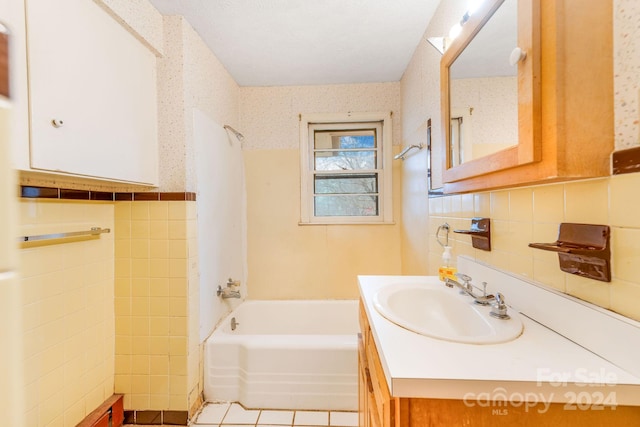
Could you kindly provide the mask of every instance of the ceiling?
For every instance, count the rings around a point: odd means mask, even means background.
[[[149,0],[163,15],[182,14],[227,69],[240,86],[275,86],[337,84],[399,81],[440,0]]]

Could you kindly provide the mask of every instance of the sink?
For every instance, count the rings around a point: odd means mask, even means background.
[[[476,305],[471,297],[459,294],[458,290],[445,287],[441,282],[437,285],[429,284],[389,284],[374,294],[374,306],[382,316],[399,326],[425,336],[448,341],[473,344],[495,344],[514,340],[522,334],[523,326],[521,318],[515,310],[509,310],[510,319],[504,320],[495,318],[489,315],[491,307]]]

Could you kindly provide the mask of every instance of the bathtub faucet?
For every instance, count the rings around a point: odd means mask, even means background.
[[[234,289],[240,287],[240,281],[235,281],[229,277],[225,288],[219,285],[216,292],[217,296],[224,298],[222,299],[235,298],[241,298],[240,290]]]

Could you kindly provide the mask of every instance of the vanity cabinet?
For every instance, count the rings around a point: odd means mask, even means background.
[[[29,0],[24,2],[26,16],[30,143],[19,141],[17,168],[24,170],[51,172],[107,180],[153,185],[158,183],[156,71],[156,56],[94,1],[80,0]]]
[[[562,426],[571,427],[636,426],[640,421],[640,407],[618,406],[613,410],[609,408],[584,408],[579,401],[572,404],[557,403],[529,402],[526,406],[521,402],[481,401],[469,400],[401,397],[395,397],[387,384],[379,353],[375,343],[372,330],[361,299],[359,317],[361,333],[359,335],[359,427],[447,427],[454,426],[507,427],[518,426],[529,427]],[[443,394],[447,389],[447,380],[442,380]],[[424,354],[424,363],[430,363],[428,354]],[[414,351],[410,347],[405,351]],[[494,394],[490,399],[497,399]],[[532,386],[535,393],[535,382]]]
[[[388,427],[397,426],[395,416],[399,399],[391,398],[375,345],[371,334],[371,330],[362,306],[360,306],[360,322],[361,332],[358,337],[359,369],[359,427]]]
[[[486,16],[473,16],[464,24],[461,36],[453,42],[442,58],[441,67],[443,128],[445,153],[443,180],[445,193],[458,193],[549,182],[605,176],[610,175],[610,156],[614,148],[613,89],[613,0],[600,0],[587,4],[580,0],[517,0],[517,42],[527,55],[517,63],[517,125],[517,135],[511,147],[457,163],[454,144],[452,149],[453,118],[456,114],[450,105],[450,68],[487,26],[503,7],[515,0],[491,0],[483,4],[481,12]],[[505,116],[484,124],[484,129],[501,126]],[[480,120],[481,115],[476,107],[470,120]]]

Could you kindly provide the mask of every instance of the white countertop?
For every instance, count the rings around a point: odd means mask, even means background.
[[[374,307],[373,300],[377,291],[386,285],[403,283],[438,284],[447,289],[435,276],[359,276],[360,292],[385,374],[392,396],[461,399],[499,399],[502,394],[514,401],[559,402],[600,404],[640,405],[640,379],[527,317],[523,315],[524,331],[520,337],[510,342],[486,345],[462,344],[430,338],[407,330],[382,317]]]

